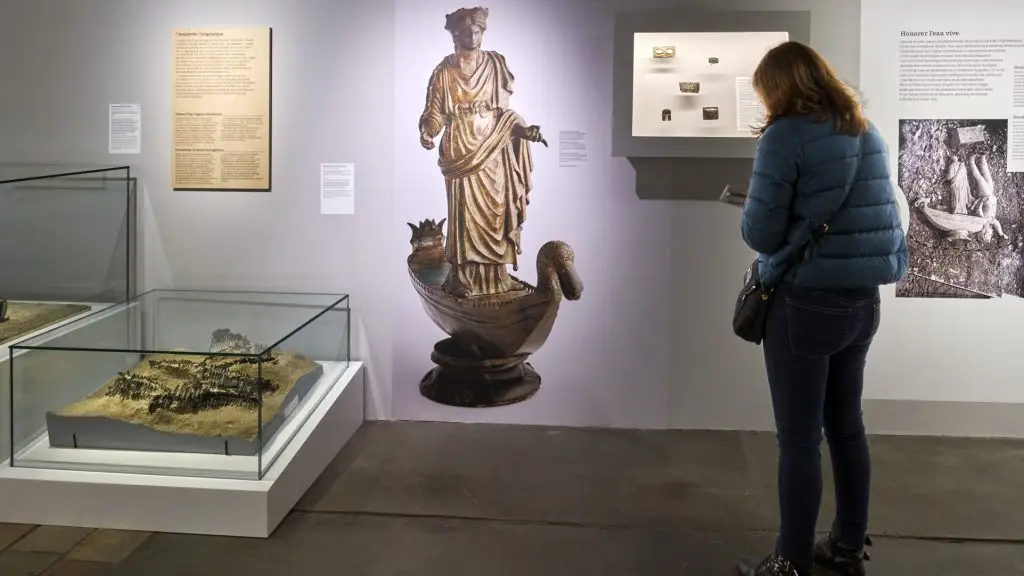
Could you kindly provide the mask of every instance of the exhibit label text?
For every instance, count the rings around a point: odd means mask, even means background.
[[[928,36],[932,37],[939,36],[958,36],[960,35],[959,31],[950,30],[948,31],[912,31],[902,30],[900,33],[901,36],[906,37],[908,36],[913,37]]]

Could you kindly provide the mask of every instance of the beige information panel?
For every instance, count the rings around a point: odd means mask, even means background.
[[[245,28],[182,28],[173,31],[173,99],[172,187],[176,190],[213,190],[270,191],[271,184],[271,29],[266,27]]]

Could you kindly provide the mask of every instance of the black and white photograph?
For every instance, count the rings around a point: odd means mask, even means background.
[[[1008,123],[1006,119],[901,119],[898,158],[898,182],[910,205],[911,217],[907,239],[910,259],[908,274],[897,286],[897,296],[912,298],[993,298],[1005,295],[1024,296],[1024,261],[1021,256],[1024,240],[1022,225],[1024,221],[1024,173],[1007,173]]]

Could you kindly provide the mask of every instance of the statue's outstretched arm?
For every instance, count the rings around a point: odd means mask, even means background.
[[[442,69],[439,65],[431,75],[427,88],[424,108],[419,120],[420,144],[428,150],[434,147],[433,139],[440,133],[444,126],[443,97],[440,84],[441,80]]]

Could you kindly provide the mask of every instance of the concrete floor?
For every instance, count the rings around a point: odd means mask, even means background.
[[[395,576],[584,576],[729,575],[738,556],[760,556],[771,547],[776,526],[774,435],[732,432],[634,431],[396,422],[366,424],[270,539],[260,540],[0,525],[0,575],[94,576],[312,575]],[[870,575],[1005,576],[1024,573],[1024,441],[874,437],[873,547]],[[833,506],[824,505],[822,527],[829,521]]]

